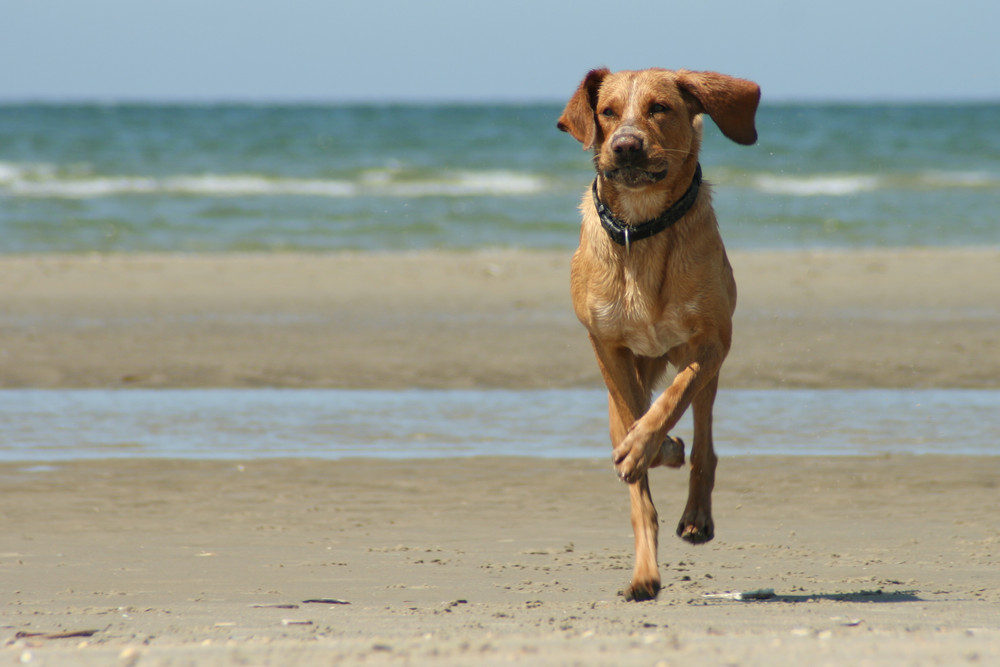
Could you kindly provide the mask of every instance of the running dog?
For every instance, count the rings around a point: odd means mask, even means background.
[[[608,393],[613,462],[620,478],[629,485],[636,565],[624,596],[630,600],[653,600],[661,587],[657,561],[658,517],[650,494],[648,470],[657,466],[682,467],[685,443],[668,435],[689,405],[693,406],[694,427],[688,499],[676,533],[691,544],[708,543],[714,536],[711,502],[717,459],[713,449],[712,414],[720,368],[730,348],[737,290],[699,162],[703,114],[709,115],[726,137],[745,146],[756,142],[755,116],[761,89],[753,82],[712,72],[655,69],[616,72],[598,68],[587,73],[556,124],[592,151],[597,175],[583,197],[580,242],[571,264],[571,291],[575,313],[588,332]],[[677,371],[664,392],[652,400],[654,388],[670,364]]]

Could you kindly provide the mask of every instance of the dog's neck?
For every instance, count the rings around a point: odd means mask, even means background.
[[[674,203],[656,217],[638,224],[629,224],[616,217],[611,210],[601,199],[598,192],[598,183],[599,177],[595,177],[592,187],[593,201],[603,227],[612,241],[628,249],[631,243],[651,237],[665,230],[682,218],[692,207],[697,199],[702,179],[701,165],[697,163],[690,186]]]

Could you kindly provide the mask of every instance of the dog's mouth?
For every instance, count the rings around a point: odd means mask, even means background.
[[[669,170],[655,171],[629,166],[624,166],[609,170],[603,170],[602,174],[607,179],[626,187],[635,188],[647,186],[658,182],[666,178]]]

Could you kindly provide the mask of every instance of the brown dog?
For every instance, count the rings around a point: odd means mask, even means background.
[[[755,83],[715,73],[655,69],[614,73],[600,68],[589,72],[567,105],[557,125],[593,151],[597,175],[581,206],[583,216],[580,244],[572,259],[571,284],[575,313],[587,329],[608,391],[613,460],[620,478],[629,484],[636,557],[632,579],[624,595],[631,600],[653,599],[661,588],[657,562],[658,517],[650,495],[647,470],[660,464],[679,468],[684,462],[684,443],[667,435],[690,404],[694,407],[694,430],[688,500],[676,533],[690,543],[705,543],[714,537],[711,501],[717,457],[713,451],[712,414],[720,368],[730,348],[736,287],[698,160],[702,131],[701,114],[709,114],[728,139],[747,145],[756,142],[755,115],[761,91]],[[651,405],[652,390],[670,363],[678,371],[669,386]]]

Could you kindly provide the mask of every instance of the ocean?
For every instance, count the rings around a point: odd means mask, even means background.
[[[575,246],[579,221],[576,206],[593,173],[588,156],[570,136],[555,130],[561,104],[505,105],[58,105],[0,104],[0,253],[55,252],[103,252],[392,251],[489,248],[568,249]],[[1000,203],[1000,104],[774,105],[765,101],[758,115],[759,143],[751,148],[731,144],[707,119],[702,161],[706,179],[715,184],[715,203],[726,244],[731,249],[775,249],[928,246],[997,246]]]

